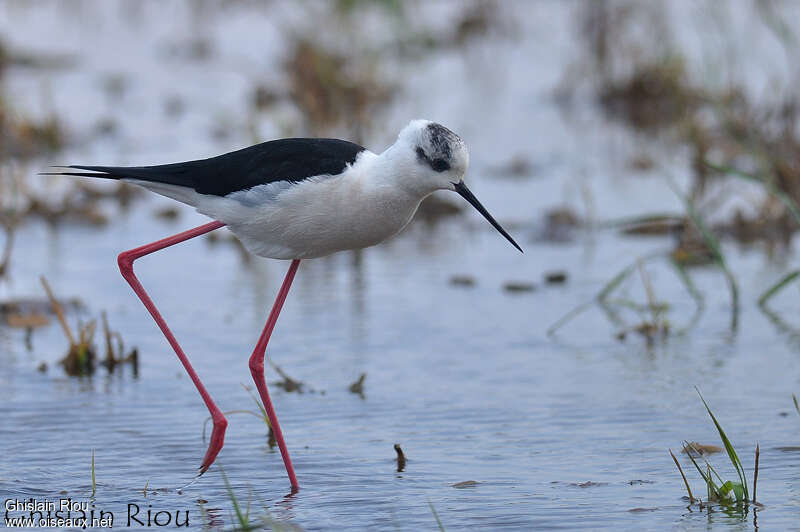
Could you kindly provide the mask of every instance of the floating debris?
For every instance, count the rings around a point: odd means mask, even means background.
[[[509,281],[503,284],[503,289],[507,292],[514,293],[533,292],[536,288],[535,284],[530,282],[520,281]]]
[[[544,275],[545,283],[550,284],[564,284],[567,280],[568,274],[564,271],[556,271],[554,272],[549,272]]]
[[[684,216],[666,215],[649,215],[630,219],[613,224],[620,227],[622,234],[633,236],[656,236],[676,234],[679,235],[684,231],[687,225],[687,221]]]
[[[449,280],[449,284],[453,286],[466,287],[473,287],[476,283],[474,277],[466,275],[453,275]]]
[[[349,386],[349,390],[351,393],[358,394],[363,400],[364,396],[364,391],[363,384],[367,374],[363,372],[356,381]]]
[[[458,482],[454,484],[450,486],[457,489],[472,488],[473,488],[480,484],[480,482],[473,480],[468,480],[466,481]]]
[[[33,313],[29,314],[5,314],[5,321],[7,326],[13,328],[18,328],[33,329],[49,325],[50,319],[45,314],[39,313]]]
[[[577,483],[572,483],[569,485],[581,488],[585,488],[605,486],[609,484],[605,482],[585,481],[587,482]]]
[[[283,380],[274,382],[273,384],[283,389],[287,392],[294,392],[303,393],[304,383],[290,377],[276,364],[270,360],[271,365]]]
[[[683,445],[681,452],[685,454],[691,454],[694,456],[704,456],[716,453],[722,452],[724,448],[711,444],[701,444],[697,442],[688,442]]]
[[[14,314],[22,315],[39,314],[54,314],[52,305],[50,299],[46,298],[18,298],[0,302],[0,316],[4,317]],[[71,298],[58,300],[59,306],[63,309],[67,309],[75,311],[86,309],[84,304],[79,298]]]
[[[561,207],[549,210],[545,215],[544,225],[539,234],[538,239],[545,242],[562,243],[573,241],[575,230],[583,226],[583,220],[573,210],[568,207]]]
[[[635,332],[642,336],[646,341],[648,346],[654,345],[657,340],[664,340],[669,336],[670,328],[669,323],[661,318],[654,322],[644,321],[630,329],[620,331],[616,333],[615,337],[620,341],[625,341],[627,337],[627,332]]]
[[[403,451],[398,443],[394,444],[394,449],[397,455],[397,472],[403,472],[406,465],[406,458]]]

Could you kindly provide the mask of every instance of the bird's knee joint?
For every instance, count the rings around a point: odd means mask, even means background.
[[[124,274],[128,273],[133,271],[133,263],[135,258],[130,252],[126,251],[119,254],[117,260],[120,271]]]
[[[228,425],[228,422],[226,418],[221,414],[220,414],[218,418],[214,420],[214,428],[220,430],[225,431]]]
[[[252,374],[263,374],[264,368],[264,364],[263,359],[253,357],[249,361],[249,367]]]

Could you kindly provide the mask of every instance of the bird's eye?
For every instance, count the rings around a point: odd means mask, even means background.
[[[437,172],[442,172],[449,169],[450,167],[449,163],[443,159],[434,159],[430,164],[432,169]]]
[[[429,165],[434,171],[438,172],[442,172],[450,169],[450,164],[446,160],[441,158],[437,158],[432,160],[426,155],[424,151],[421,147],[416,147],[416,153],[419,160],[423,161]]]

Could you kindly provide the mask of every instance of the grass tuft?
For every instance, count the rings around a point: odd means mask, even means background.
[[[694,442],[684,441],[684,448],[688,457],[701,477],[706,487],[707,497],[707,502],[728,506],[735,504],[739,511],[746,511],[747,504],[761,505],[755,501],[755,496],[757,487],[760,447],[756,445],[753,487],[753,497],[751,501],[744,468],[730,440],[697,387],[695,387],[698,394],[714,424],[719,434],[728,457],[737,473],[738,481],[730,480],[724,480],[706,458],[702,450]],[[676,457],[670,449],[670,454],[680,472],[692,503],[696,500],[693,496],[688,482]],[[704,467],[697,461],[700,457],[704,461]],[[704,501],[697,499],[702,510]]]
[[[718,431],[726,451],[731,462],[737,472],[745,500],[749,500],[749,496],[744,468],[732,444],[727,436],[697,387],[695,388]],[[737,501],[739,500],[738,493],[737,494]]]

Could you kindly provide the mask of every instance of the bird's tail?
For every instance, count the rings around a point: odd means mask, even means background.
[[[196,206],[198,194],[193,187],[193,183],[185,176],[186,172],[176,165],[164,165],[156,167],[121,167],[70,165],[68,166],[57,166],[53,168],[62,168],[67,171],[51,172],[41,172],[40,175],[61,175],[122,180],[141,186],[147,189],[189,205]]]
[[[66,175],[84,177],[91,177],[122,180],[124,179],[142,181],[163,183],[187,187],[194,187],[186,164],[167,164],[169,165],[128,167],[96,166],[71,165],[67,166],[57,166],[53,168],[63,168],[68,171],[54,172],[46,172],[42,175]],[[77,172],[72,170],[85,170],[85,172]]]

